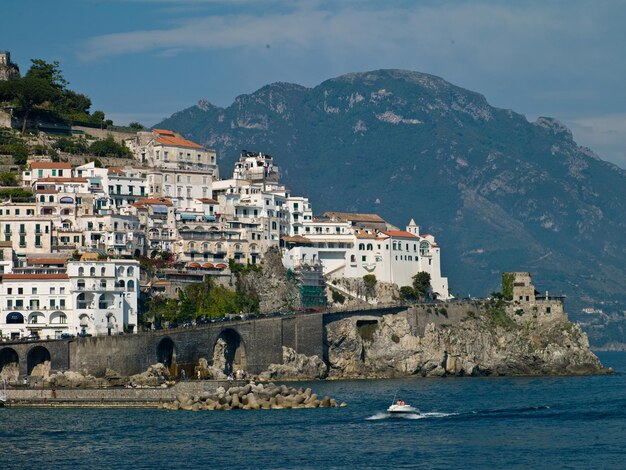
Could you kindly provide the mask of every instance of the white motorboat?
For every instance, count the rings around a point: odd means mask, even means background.
[[[398,415],[405,414],[418,413],[418,410],[412,406],[406,403],[402,400],[399,400],[393,404],[391,404],[387,410],[389,414]]]

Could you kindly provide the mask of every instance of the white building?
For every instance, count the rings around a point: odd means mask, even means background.
[[[65,258],[29,258],[27,264],[13,268],[13,273],[3,274],[0,284],[0,336],[14,339],[34,334],[43,339],[59,338],[63,334],[84,334],[101,335],[137,332],[137,305],[139,281],[139,262],[134,260],[88,260],[67,262]]]
[[[304,236],[291,236],[283,238],[283,262],[287,267],[294,268],[303,263],[321,263],[324,269],[324,274],[331,278],[345,277],[359,278],[372,273],[378,281],[394,283],[400,287],[411,285],[413,276],[420,272],[430,273],[432,290],[438,298],[449,299],[447,278],[441,276],[440,249],[432,235],[420,235],[418,227],[412,219],[405,231],[397,230],[382,230],[362,228],[366,222],[361,222],[359,228],[346,220],[315,220],[306,225]],[[362,219],[367,216],[374,220],[375,214],[360,214]],[[382,219],[378,220],[373,223],[380,226]]]

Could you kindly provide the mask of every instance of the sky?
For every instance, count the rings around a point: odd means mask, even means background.
[[[437,75],[454,84],[484,94],[491,105],[520,112],[531,121],[542,115],[559,119],[572,129],[576,141],[593,149],[601,157],[626,169],[626,1],[620,0],[447,0],[101,0],[5,0],[0,11],[0,50],[8,50],[24,74],[33,58],[58,61],[71,89],[90,96],[93,110],[102,110],[119,125],[137,121],[149,126],[204,99],[218,106],[228,106],[236,96],[252,92],[271,82],[291,82],[311,87],[345,73],[398,67]]]

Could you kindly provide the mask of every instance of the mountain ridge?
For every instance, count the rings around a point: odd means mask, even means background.
[[[532,123],[515,111],[490,106],[484,95],[460,88],[434,75],[395,69],[352,73],[329,79],[312,88],[281,82],[266,85],[255,92],[238,96],[231,105],[223,108],[204,103],[182,110],[155,126],[173,129],[220,152],[221,175],[229,175],[241,148],[273,154],[293,192],[310,197],[316,212],[331,210],[377,212],[396,226],[404,226],[411,217],[437,236],[443,248],[443,271],[449,274],[453,293],[479,295],[498,288],[490,285],[494,273],[511,270],[535,271],[541,285],[571,295],[576,307],[601,305],[619,312],[626,304],[626,290],[620,279],[626,279],[626,171],[601,159],[592,151],[575,143],[571,131],[555,118],[540,117]]]

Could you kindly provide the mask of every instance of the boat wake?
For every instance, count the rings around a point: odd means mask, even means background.
[[[370,420],[397,419],[399,418],[404,419],[415,420],[433,418],[443,418],[451,416],[455,416],[459,413],[451,413],[435,412],[425,413],[417,412],[411,413],[393,414],[386,412],[379,412],[365,419]]]

